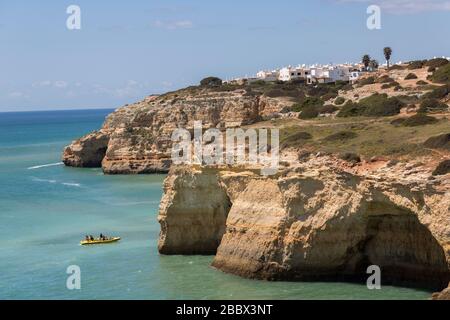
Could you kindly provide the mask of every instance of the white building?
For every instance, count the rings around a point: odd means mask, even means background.
[[[312,66],[310,69],[310,74],[307,78],[307,84],[322,83],[332,83],[338,81],[350,81],[351,74],[350,71],[350,67],[345,65],[331,66]]]
[[[349,80],[352,84],[356,82],[359,78],[360,76],[360,72],[357,70],[351,70],[349,76]]]
[[[290,81],[296,79],[302,79],[306,80],[307,76],[311,73],[310,72],[309,68],[302,66],[293,67],[289,66],[289,67],[282,68],[279,73],[279,75],[278,80],[283,81]]]
[[[258,80],[269,81],[277,81],[279,76],[279,71],[277,70],[274,70],[270,71],[259,71],[256,76],[256,77]]]

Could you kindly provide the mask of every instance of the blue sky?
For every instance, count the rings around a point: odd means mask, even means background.
[[[394,51],[393,60],[406,60],[446,55],[450,57],[450,1],[428,0],[320,0],[234,1],[198,0],[167,1],[116,1],[96,0],[48,1],[0,0],[0,111],[9,111],[96,108],[112,108],[136,101],[152,93],[159,93],[198,83],[201,78],[211,75],[226,78],[256,73],[259,69],[274,68],[290,64],[359,61],[363,54],[367,53],[383,62],[382,47],[391,46]],[[367,6],[375,3],[382,8],[382,30],[367,30]],[[67,30],[66,25],[66,7],[76,3],[81,9],[81,30]]]

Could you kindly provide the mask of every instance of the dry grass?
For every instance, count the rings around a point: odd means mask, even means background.
[[[312,151],[320,151],[334,153],[356,153],[366,159],[376,156],[399,157],[412,157],[429,154],[430,150],[423,146],[423,142],[433,136],[447,133],[450,127],[450,120],[443,116],[436,124],[413,127],[397,127],[389,123],[394,119],[399,117],[374,118],[370,119],[359,117],[340,119],[319,119],[312,121],[305,121],[289,119],[282,119],[258,124],[258,127],[280,127],[280,138],[282,146],[293,148],[305,148]],[[356,134],[347,139],[332,139],[328,138],[341,132],[352,132]],[[298,139],[297,143],[295,138],[300,132],[312,135],[312,139]]]

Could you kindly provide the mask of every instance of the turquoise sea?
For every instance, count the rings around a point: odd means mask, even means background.
[[[382,290],[374,291],[368,290],[365,285],[338,283],[297,283],[254,281],[225,274],[210,267],[212,257],[196,256],[160,256],[157,251],[159,225],[156,220],[164,175],[130,176],[105,176],[100,169],[79,169],[63,167],[59,162],[63,146],[92,130],[100,127],[105,117],[112,110],[0,113],[0,299],[427,299],[430,295],[428,291],[383,286]],[[79,241],[87,234],[97,235],[101,232],[110,235],[120,235],[123,240],[116,244],[87,247],[80,246]],[[71,265],[78,265],[81,270],[81,290],[68,290],[66,286],[66,268]]]

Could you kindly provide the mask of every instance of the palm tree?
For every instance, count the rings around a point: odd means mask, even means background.
[[[362,63],[364,64],[366,72],[371,60],[370,56],[366,54],[367,55],[364,55],[362,59]]]
[[[392,53],[392,49],[389,47],[385,47],[383,51],[384,51],[384,55],[386,59],[387,63],[387,69],[389,69],[390,65],[390,60]]]

